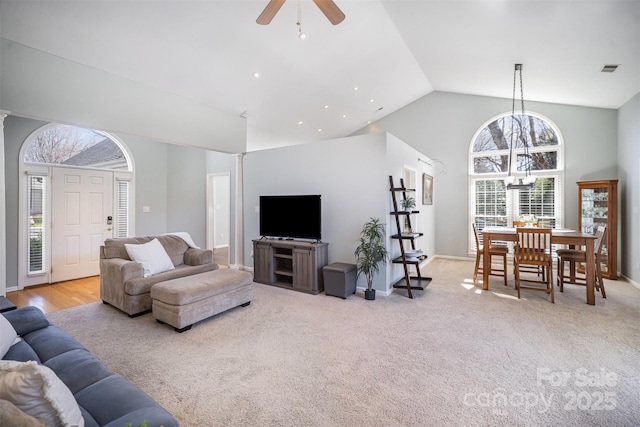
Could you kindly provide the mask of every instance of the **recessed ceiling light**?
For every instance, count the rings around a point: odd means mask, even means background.
[[[322,128],[320,128],[316,131],[321,132],[322,132]]]
[[[253,76],[256,78],[259,78],[260,77],[260,73],[258,72],[254,72]]]
[[[373,103],[375,101],[372,97],[369,101],[371,103]]]
[[[328,109],[329,107],[329,105],[324,105],[324,109]]]
[[[297,122],[298,125],[302,125],[303,123],[303,121],[301,120]]]
[[[346,118],[347,116],[348,115],[344,114],[343,113],[342,118]]]
[[[357,86],[352,89],[355,91],[357,91],[359,88]]]
[[[602,69],[601,72],[610,73],[614,73],[612,72],[616,71],[619,66],[619,64],[605,64]]]

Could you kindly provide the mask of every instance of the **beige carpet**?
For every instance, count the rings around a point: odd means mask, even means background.
[[[555,305],[542,293],[523,290],[523,300],[516,299],[513,286],[504,287],[499,278],[491,278],[489,292],[471,284],[472,262],[435,259],[424,271],[435,279],[425,291],[416,291],[412,301],[402,291],[368,302],[359,294],[344,300],[323,295],[315,296],[257,284],[252,305],[230,311],[196,325],[182,335],[156,322],[150,314],[132,320],[112,307],[96,303],[50,314],[50,320],[80,340],[112,369],[140,387],[176,416],[183,426],[308,426],[579,425],[640,426],[640,291],[624,281],[607,281],[607,300],[597,294],[595,307],[585,305],[585,288],[568,285],[562,295],[557,291]]]

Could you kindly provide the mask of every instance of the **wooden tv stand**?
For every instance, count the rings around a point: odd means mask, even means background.
[[[318,294],[324,290],[323,275],[322,269],[328,262],[328,243],[315,243],[292,240],[266,239],[253,240],[254,276],[254,281],[260,283],[286,288],[313,294]]]

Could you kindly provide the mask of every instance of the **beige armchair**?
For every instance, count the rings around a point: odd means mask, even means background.
[[[151,287],[161,282],[217,269],[218,265],[213,263],[213,255],[211,250],[206,250],[190,247],[182,238],[175,235],[106,239],[100,250],[100,295],[103,302],[111,305],[134,317],[150,311],[152,306],[150,294]],[[160,273],[144,277],[142,264],[131,260],[124,244],[143,244],[149,242],[155,238],[160,242],[171,260],[174,268]]]

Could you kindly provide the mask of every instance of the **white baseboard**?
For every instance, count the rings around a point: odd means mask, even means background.
[[[639,289],[640,289],[640,283],[638,283],[626,276],[621,274],[618,275],[623,278],[626,281],[635,287]]]

